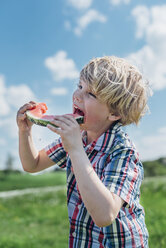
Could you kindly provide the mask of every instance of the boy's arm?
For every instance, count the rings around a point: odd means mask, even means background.
[[[101,227],[106,226],[110,224],[114,221],[118,214],[120,209],[124,203],[122,199],[113,193],[111,193],[101,181],[92,167],[88,158],[84,150],[80,133],[80,130],[78,124],[75,119],[70,116],[57,116],[53,123],[61,128],[58,129],[48,124],[48,128],[60,135],[61,137],[64,148],[69,155],[71,159],[74,172],[80,193],[83,201],[87,209],[93,220],[97,225]]]
[[[49,158],[44,150],[41,150],[39,153],[36,149],[33,142],[32,137],[31,131],[32,127],[32,123],[26,119],[26,111],[35,107],[36,103],[31,101],[20,108],[17,113],[17,123],[19,130],[19,153],[22,164],[23,167],[25,171],[33,173],[33,172],[37,172],[49,167],[50,166],[54,164],[54,162]]]
[[[99,178],[96,173],[92,167],[88,158],[84,150],[83,149],[80,149],[70,152],[70,155],[74,172],[78,185],[78,187],[84,203],[89,213],[92,217],[97,226],[103,227],[111,224],[115,219],[124,203],[124,201],[118,196],[108,190]]]
[[[37,151],[34,145],[32,138],[31,132],[23,132],[23,134],[20,130],[19,135],[19,153],[21,162],[24,170],[31,173],[38,172],[47,168],[53,165],[54,165],[54,163],[47,155],[44,149],[40,150],[42,151]]]

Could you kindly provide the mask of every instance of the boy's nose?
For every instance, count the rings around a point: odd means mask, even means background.
[[[78,102],[82,102],[82,99],[80,97],[76,96],[74,96],[74,100]]]
[[[77,101],[78,102],[82,102],[83,99],[81,94],[77,93],[76,92],[73,96],[73,99]]]

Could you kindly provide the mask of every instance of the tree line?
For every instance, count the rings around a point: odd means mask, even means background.
[[[162,157],[160,158],[155,160],[149,161],[143,161],[144,172],[144,176],[147,177],[162,176],[166,176],[166,157]],[[6,174],[19,172],[18,170],[14,169],[14,157],[9,153],[7,156],[5,164],[5,168],[3,169],[3,173]]]

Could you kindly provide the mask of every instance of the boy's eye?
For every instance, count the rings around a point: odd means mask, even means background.
[[[80,89],[82,89],[82,85],[78,84],[77,83],[77,87]]]
[[[95,96],[92,92],[89,92],[88,94],[93,97],[96,98],[96,94]]]

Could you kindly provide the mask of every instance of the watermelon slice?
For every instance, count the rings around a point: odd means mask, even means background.
[[[59,127],[55,125],[50,122],[54,120],[54,116],[52,115],[45,115],[45,114],[47,110],[48,109],[46,104],[44,103],[38,103],[34,109],[26,111],[26,115],[29,120],[37,125],[43,126],[47,126],[47,124],[50,124],[56,127]],[[75,114],[67,114],[74,117],[78,123],[78,124],[82,124],[84,121],[84,116],[77,113],[73,113]]]

